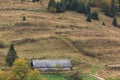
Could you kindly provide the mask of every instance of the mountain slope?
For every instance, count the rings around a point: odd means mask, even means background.
[[[100,15],[100,21],[94,21],[93,19],[91,23],[87,22],[86,21],[86,17],[85,15],[74,12],[68,11],[64,13],[58,14],[54,14],[48,13],[46,9],[48,0],[44,0],[43,2],[43,6],[42,7],[39,3],[25,2],[22,4],[18,2],[20,1],[11,1],[11,4],[8,0],[0,3],[0,18],[0,32],[4,38],[7,42],[13,41],[15,44],[15,48],[19,57],[23,57],[30,60],[34,58],[41,59],[64,59],[68,58],[72,60],[72,62],[75,67],[75,69],[82,69],[87,72],[92,72],[93,69],[97,67],[97,68],[96,72],[100,75],[104,77],[112,76],[114,77],[118,76],[119,78],[119,71],[117,71],[106,69],[105,65],[110,64],[120,64],[119,60],[120,58],[120,53],[119,55],[120,49],[120,29],[115,27],[111,26],[112,19],[106,16],[97,8],[93,8],[93,10],[98,10]],[[6,48],[2,49],[0,49],[1,53],[0,58],[4,59],[6,54],[7,54],[8,48],[7,46]],[[26,16],[26,21],[22,21],[22,16]],[[0,64],[5,66],[5,61],[1,62],[0,63]],[[107,26],[103,26],[102,24],[103,20]],[[120,19],[118,16],[118,22],[120,25]]]

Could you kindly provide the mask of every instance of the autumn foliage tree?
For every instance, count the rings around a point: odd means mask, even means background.
[[[10,80],[15,79],[21,80],[25,80],[26,77],[28,72],[29,72],[29,67],[26,60],[22,58],[20,59],[16,59],[12,67],[11,78]],[[12,78],[12,76],[13,76],[13,77]]]
[[[7,75],[6,74],[5,72],[0,70],[0,80],[6,80]]]
[[[26,60],[22,58],[18,59],[16,59],[12,67],[11,73],[10,74],[7,80],[45,80],[40,76],[40,72],[37,70],[30,70],[30,68],[29,68],[27,60]]]

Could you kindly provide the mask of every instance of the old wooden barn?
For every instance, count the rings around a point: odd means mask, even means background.
[[[32,68],[36,69],[36,68],[40,70],[41,71],[55,70],[72,70],[72,68],[71,61],[67,59],[65,60],[32,60],[31,64]]]

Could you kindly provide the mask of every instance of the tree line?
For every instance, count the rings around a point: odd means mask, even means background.
[[[94,11],[93,13],[91,10],[91,9],[90,5],[84,3],[84,2],[76,0],[62,0],[58,2],[57,2],[54,0],[50,0],[48,6],[48,11],[52,13],[62,13],[66,11],[74,11],[78,13],[82,13],[86,15],[84,16],[88,16],[87,17],[86,21],[91,22],[91,19],[98,20],[99,20],[99,18],[98,13]]]
[[[94,11],[92,13],[91,6],[94,6],[93,5],[93,4],[91,5],[89,1],[88,3],[87,0],[81,1],[83,0],[61,0],[58,2],[57,2],[54,0],[49,0],[48,7],[48,11],[51,13],[62,13],[69,10],[70,11],[74,11],[78,13],[82,13],[86,15],[84,16],[88,16],[87,17],[86,21],[91,22],[91,19],[98,20],[99,20],[99,16],[98,12]],[[119,11],[120,9],[120,0],[101,0],[101,1],[99,0],[100,4],[100,6],[107,16],[113,17],[113,21],[112,24],[113,26],[117,26],[117,18],[116,20],[117,11]],[[102,23],[105,25],[105,22]],[[118,6],[119,4],[119,8]]]

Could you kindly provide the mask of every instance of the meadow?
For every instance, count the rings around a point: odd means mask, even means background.
[[[39,5],[41,4],[36,2],[34,3],[25,1],[25,2],[21,4],[19,0],[3,0],[5,1],[0,1],[0,34],[2,35],[2,39],[4,40],[7,45],[5,48],[0,48],[0,68],[4,68],[7,66],[5,62],[5,58],[9,48],[9,44],[10,42],[14,42],[16,51],[18,56],[29,60],[36,59],[69,59],[71,60],[74,67],[74,70],[82,70],[86,73],[92,73],[96,74],[105,78],[110,77],[116,77],[120,78],[120,75],[119,70],[113,70],[106,67],[106,65],[111,64],[120,64],[120,53],[119,55],[120,49],[120,29],[115,27],[111,25],[112,20],[113,19],[109,17],[104,15],[99,8],[94,8],[91,10],[97,10],[99,13],[100,20],[98,21],[92,20],[92,23],[86,22],[86,17],[85,15],[70,11],[66,11],[65,13],[55,14],[54,14],[47,12],[47,6],[48,0],[44,0],[43,5]],[[26,21],[22,21],[23,16],[27,17],[26,18]],[[53,75],[49,76],[51,77],[55,80],[57,78]],[[117,20],[118,18],[118,24],[120,24],[120,18],[118,15]],[[104,27],[102,24],[103,20],[104,21],[106,25]],[[60,77],[60,80],[66,80],[62,77]],[[87,80],[89,79],[84,79]],[[95,79],[90,79],[93,80]]]

